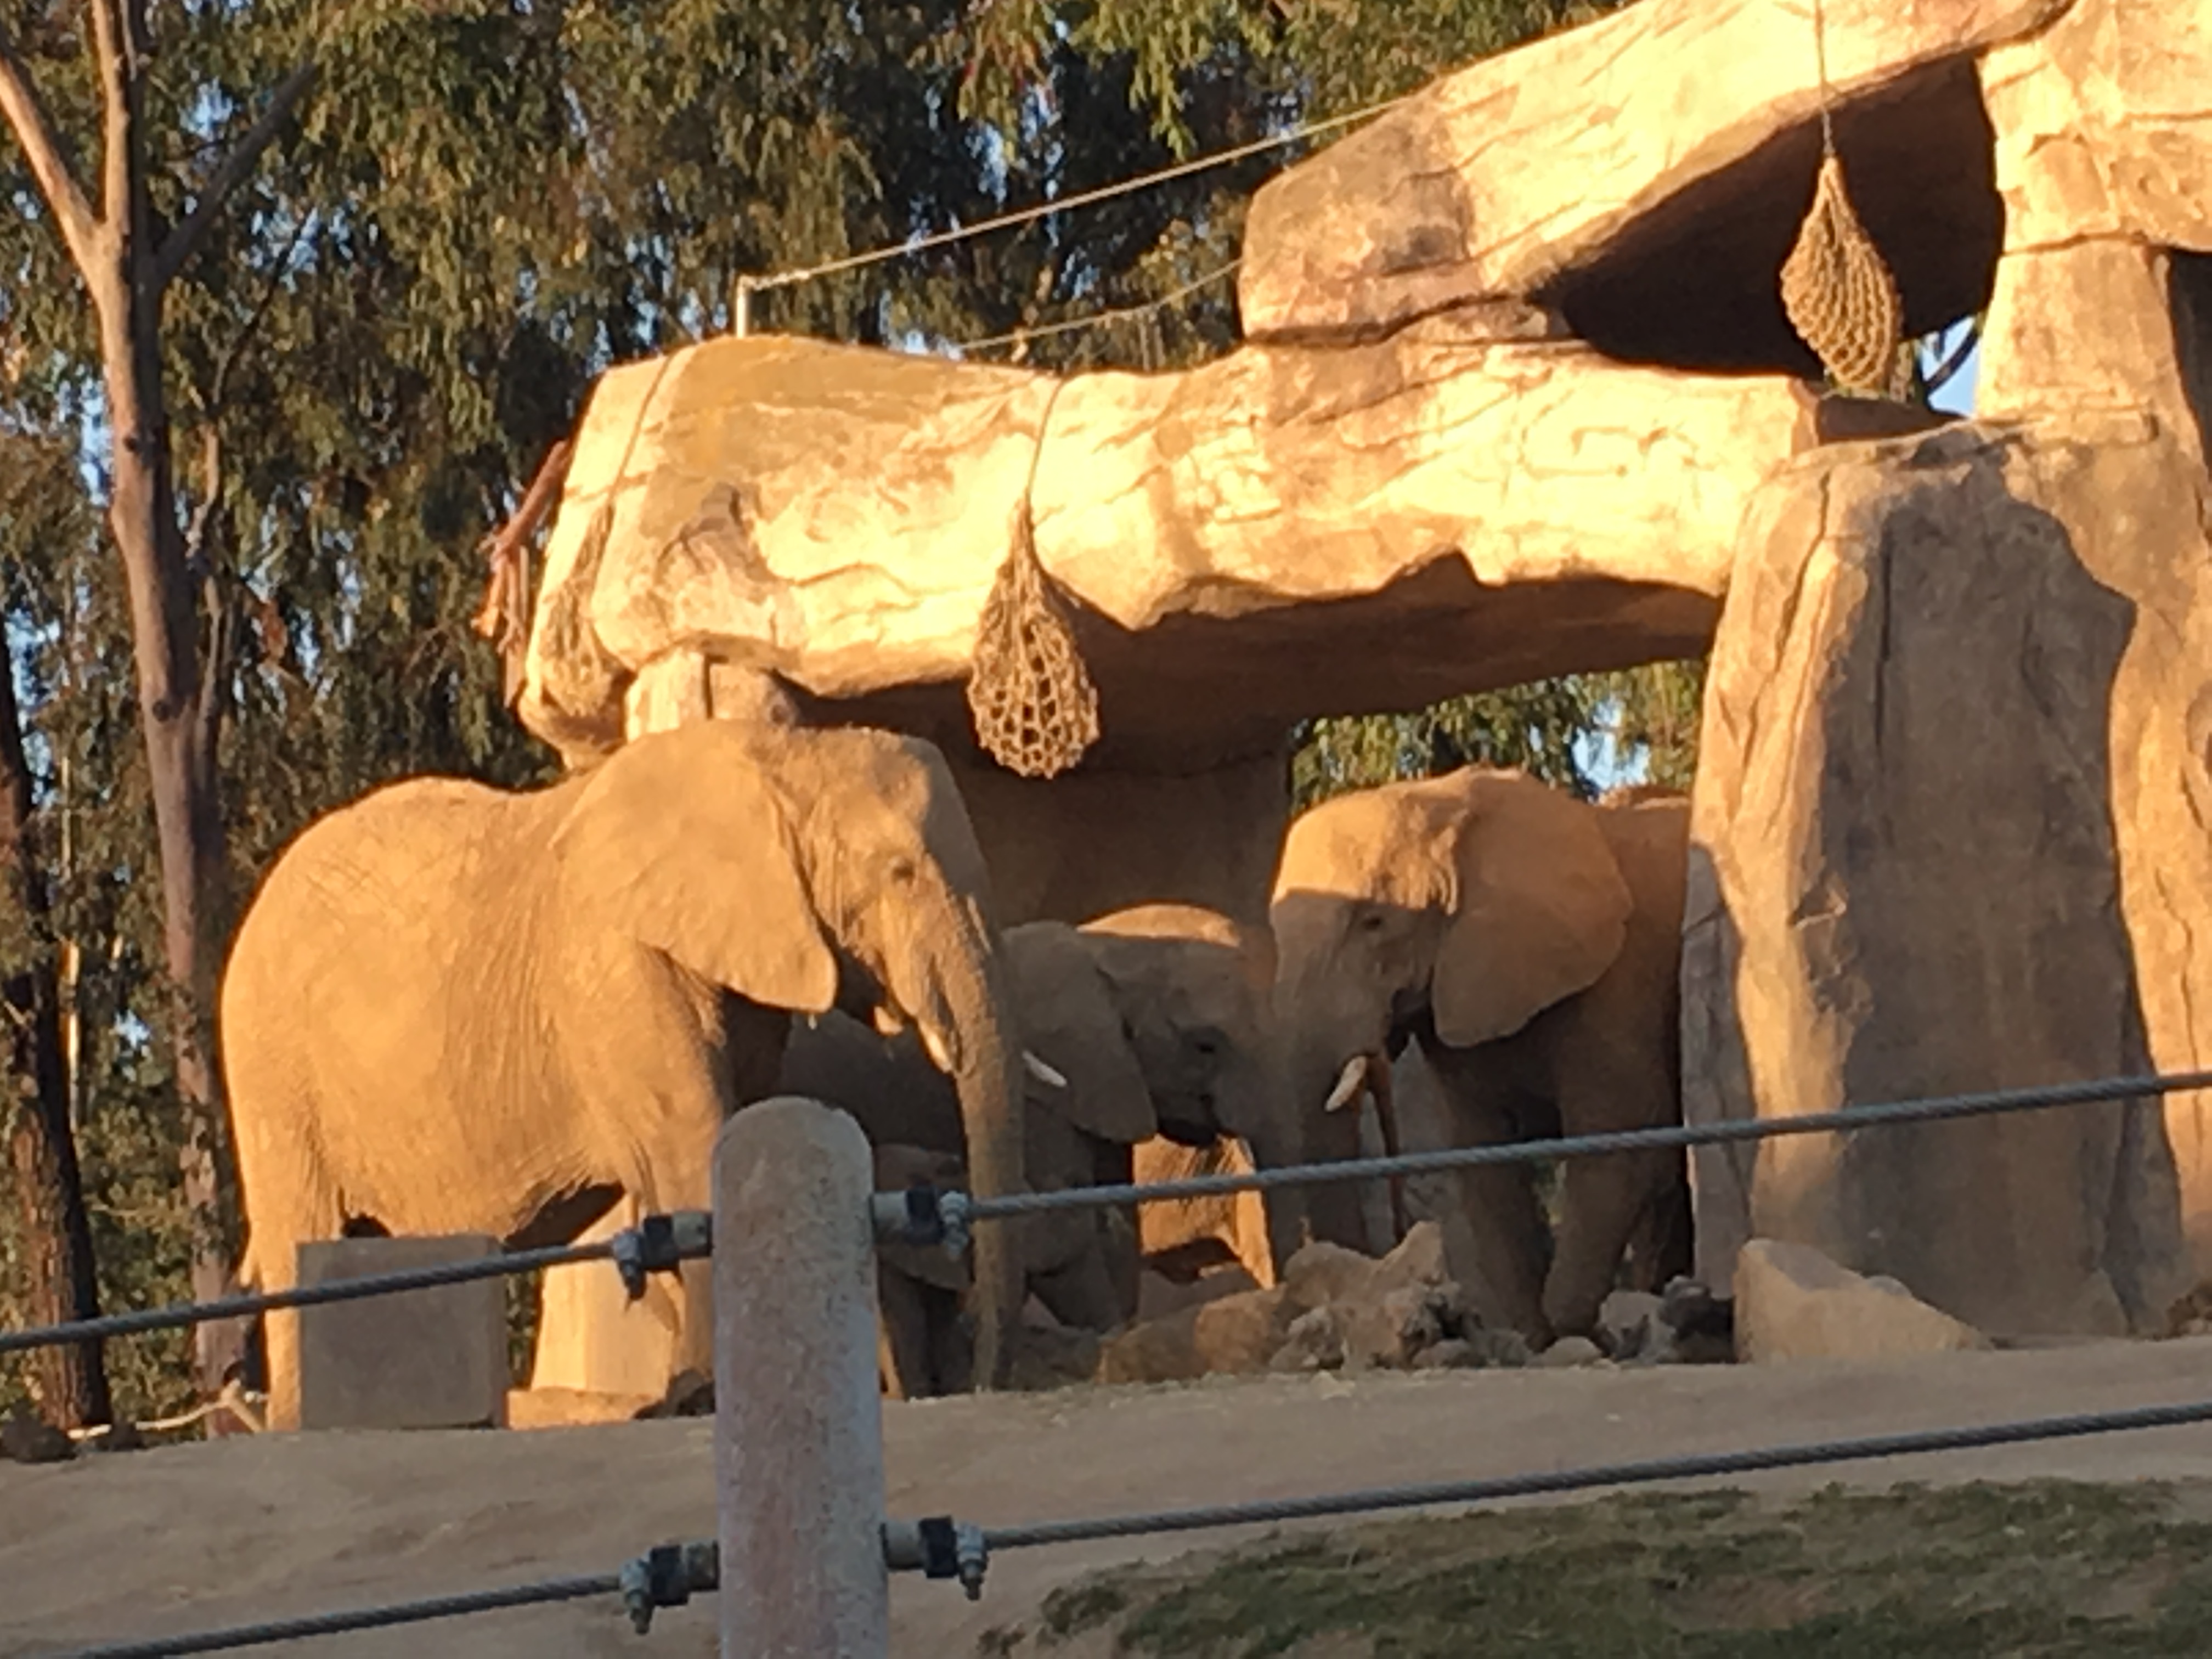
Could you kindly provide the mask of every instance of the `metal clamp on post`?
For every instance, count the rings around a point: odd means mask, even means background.
[[[619,1272],[630,1301],[642,1297],[648,1273],[675,1271],[684,1261],[708,1255],[712,1246],[712,1216],[708,1211],[684,1211],[643,1217],[637,1226],[617,1232],[611,1242],[611,1256]]]
[[[619,1589],[635,1629],[639,1634],[648,1633],[655,1608],[684,1607],[693,1595],[714,1591],[719,1588],[719,1545],[714,1540],[659,1546],[624,1565],[619,1574]]]
[[[958,1579],[970,1601],[979,1600],[988,1561],[988,1540],[981,1528],[944,1516],[914,1521],[885,1521],[882,1531],[886,1566],[893,1571],[921,1571],[929,1579]]]
[[[966,1254],[970,1240],[970,1201],[967,1194],[956,1189],[942,1191],[919,1181],[902,1192],[878,1192],[872,1199],[872,1218],[878,1243],[916,1245],[942,1244],[948,1253],[957,1256]]]

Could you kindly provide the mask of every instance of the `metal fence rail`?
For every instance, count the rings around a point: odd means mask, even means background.
[[[1632,1462],[1506,1476],[1419,1484],[982,1528],[942,1516],[917,1522],[885,1522],[883,1530],[886,1568],[963,1582],[971,1596],[979,1595],[990,1555],[1001,1552],[1103,1540],[1158,1535],[1552,1495],[2212,1423],[2212,1401],[2195,1401]],[[57,1659],[164,1659],[576,1600],[622,1596],[638,1629],[646,1629],[654,1607],[675,1606],[718,1588],[716,1546],[702,1540],[659,1548],[614,1574],[554,1579],[518,1586],[66,1651]]]
[[[225,1628],[185,1636],[110,1644],[67,1650],[57,1659],[164,1659],[167,1656],[212,1653],[294,1640],[368,1631],[484,1613],[613,1595],[622,1588],[619,1574],[606,1574],[547,1580],[525,1585]]]
[[[1792,1116],[1616,1132],[1296,1165],[1242,1173],[1194,1176],[1156,1182],[1097,1186],[963,1200],[969,1220],[998,1219],[1053,1211],[1122,1206],[1353,1180],[1443,1171],[1478,1166],[1750,1142],[1820,1133],[1844,1133],[1909,1123],[1947,1121],[2039,1109],[2103,1103],[2212,1088],[2210,1070],[1935,1097]]]
[[[868,1150],[848,1117],[811,1102],[769,1103],[788,1120],[779,1131],[769,1114],[738,1113],[717,1153],[717,1201],[750,1218],[730,1237],[753,1240],[744,1254],[797,1255],[872,1287],[877,1243],[937,1238],[958,1249],[972,1221],[1502,1164],[1688,1147],[2136,1100],[2212,1086],[2210,1070],[1931,1097],[1789,1118],[1668,1127],[1279,1168],[1251,1173],[976,1200],[957,1191],[874,1194],[865,1228],[836,1222],[870,1188]],[[833,1376],[779,1379],[773,1366],[760,1379],[764,1395],[799,1389],[809,1401],[848,1392],[855,1417],[822,1419],[823,1468],[857,1445],[874,1478],[840,1474],[830,1482],[850,1498],[866,1487],[877,1496],[844,1508],[823,1537],[884,1569],[956,1580],[977,1596],[994,1551],[1446,1505],[2212,1423],[2212,1400],[1510,1475],[986,1528],[940,1516],[917,1522],[880,1521],[880,1445],[872,1345],[857,1324],[842,1344],[814,1352]],[[752,1474],[732,1488],[731,1452],[720,1431],[724,1540],[659,1547],[616,1573],[581,1577],[76,1650],[70,1659],[125,1659],[210,1652],[617,1594],[642,1632],[656,1607],[681,1605],[694,1594],[720,1590],[725,1638],[752,1613],[772,1613],[788,1586],[754,1583],[760,1565],[741,1550],[733,1579],[720,1573],[733,1513],[750,1515],[763,1486]],[[613,1260],[635,1296],[646,1275],[712,1253],[712,1217],[688,1212],[653,1218],[607,1242],[516,1252],[464,1262],[0,1334],[0,1353],[452,1284],[586,1261]],[[851,1144],[812,1151],[823,1215],[785,1226],[762,1203],[761,1170],[798,1171],[808,1161],[776,1139],[814,1134],[793,1106]],[[822,1576],[813,1531],[775,1546],[784,1570]],[[733,1135],[749,1141],[755,1178],[742,1183],[721,1168],[734,1149]],[[717,1268],[724,1291],[741,1292],[751,1280],[734,1257]],[[781,1350],[810,1346],[812,1329],[793,1310]],[[717,1371],[738,1337],[733,1323],[718,1334]],[[862,1646],[877,1654],[888,1636],[878,1623]]]
[[[952,1191],[935,1194],[933,1211],[911,1218],[933,1241],[940,1227],[957,1249],[969,1223],[1056,1211],[1108,1207],[1509,1164],[1759,1141],[1782,1137],[1981,1117],[2021,1111],[2114,1103],[2212,1088],[2212,1069],[1926,1097],[1787,1117],[1668,1127],[1271,1168],[1249,1173],[1202,1176],[1158,1182],[1102,1185],[984,1198]],[[0,1333],[0,1354],[384,1294],[603,1259],[615,1259],[634,1286],[638,1274],[711,1254],[711,1223],[702,1212],[650,1218],[612,1240],[503,1254],[478,1261],[369,1276],[317,1286],[108,1316],[90,1320]]]
[[[501,1253],[471,1261],[453,1262],[343,1279],[321,1285],[106,1316],[89,1320],[0,1332],[0,1355],[61,1345],[173,1328],[270,1311],[360,1299],[532,1272],[540,1268],[611,1259],[635,1285],[645,1273],[667,1270],[680,1261],[706,1256],[711,1251],[711,1222],[705,1212],[683,1212],[669,1217],[652,1217],[607,1240]]]

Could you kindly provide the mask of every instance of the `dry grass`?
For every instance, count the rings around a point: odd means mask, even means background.
[[[1593,1659],[1963,1659],[1976,1656],[2190,1656],[2212,1654],[2212,1530],[2201,1495],[2157,1486],[2051,1483],[1850,1492],[1834,1486],[1784,1507],[1733,1492],[1640,1495],[1584,1504],[1367,1525],[1178,1563],[1102,1575],[1054,1594],[1032,1626],[995,1632],[979,1650],[990,1656],[1109,1655],[1148,1659],[1447,1659],[1469,1654]]]

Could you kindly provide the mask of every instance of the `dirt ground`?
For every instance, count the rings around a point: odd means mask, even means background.
[[[1907,1362],[1256,1379],[887,1407],[888,1510],[897,1516],[948,1512],[988,1525],[1452,1478],[2197,1399],[2212,1395],[2212,1339],[1936,1356]],[[0,1464],[0,1656],[53,1655],[88,1644],[613,1569],[651,1544],[714,1534],[710,1425],[701,1419],[530,1431],[269,1436],[29,1467]],[[895,1651],[939,1659],[978,1653],[978,1639],[1030,1624],[1046,1595],[1103,1566],[1168,1559],[1258,1537],[1257,1528],[1014,1552],[994,1562],[983,1600],[970,1605],[952,1585],[903,1578],[893,1585]],[[2212,1481],[2212,1428],[2197,1426],[1753,1476],[1724,1484],[1784,1495],[1826,1485],[2030,1480]],[[661,1615],[641,1642],[614,1606],[583,1602],[326,1639],[312,1645],[331,1659],[657,1654],[700,1659],[716,1651],[712,1598]]]

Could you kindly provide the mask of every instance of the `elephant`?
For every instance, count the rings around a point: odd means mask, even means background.
[[[941,754],[926,741],[865,728],[789,729],[711,720],[638,738],[582,774],[519,793],[459,779],[426,776],[386,786],[308,825],[272,863],[240,924],[220,989],[220,1031],[249,1232],[240,1279],[274,1291],[294,1284],[299,1242],[336,1236],[364,1217],[395,1233],[482,1232],[521,1245],[569,1237],[625,1191],[648,1212],[708,1205],[713,1141],[727,1113],[772,1092],[792,1013],[846,1012],[904,1029],[951,1079],[964,1158],[979,1194],[1022,1189],[1021,1060],[982,857]],[[992,1387],[1006,1380],[1006,1334],[1020,1306],[1019,1271],[1010,1249],[984,1229],[976,1242],[976,1374]],[[710,1368],[706,1264],[692,1263],[672,1299],[678,1369]],[[297,1326],[280,1314],[268,1323],[272,1413],[280,1426],[296,1422]]]
[[[1307,1158],[1321,1162],[1357,1155],[1358,1114],[1344,1110],[1364,1077],[1384,1078],[1390,1057],[1415,1038],[1434,1073],[1456,1144],[1473,1145],[1656,1126],[1680,1121],[1678,970],[1687,858],[1687,801],[1676,793],[1641,787],[1589,804],[1517,771],[1470,766],[1448,775],[1354,792],[1319,804],[1291,824],[1279,860],[1270,915],[1279,952],[1275,1016],[1288,1035],[1290,1073]],[[1563,1169],[1556,1237],[1547,1233],[1528,1164],[1462,1170],[1458,1184],[1478,1255],[1480,1311],[1538,1343],[1591,1331],[1632,1234],[1668,1258],[1643,1270],[1648,1279],[1688,1267],[1675,1205],[1686,1180],[1680,1152],[1657,1152],[1569,1160]],[[1307,1194],[1315,1236],[1356,1247],[1363,1241],[1358,1183],[1331,1183]]]
[[[1152,1153],[1254,1142],[1282,1157],[1296,1133],[1283,1108],[1279,1057],[1267,1012],[1273,972],[1272,948],[1264,933],[1194,906],[1151,905],[1116,913],[1077,927],[1048,921],[1006,929],[1002,946],[1028,1071],[1024,1170],[1036,1191],[1126,1182]],[[878,1148],[949,1155],[959,1146],[956,1103],[908,1039],[883,1040],[858,1023],[832,1014],[793,1029],[777,1091],[821,1098],[852,1112]],[[1028,1288],[1060,1324],[1103,1333],[1127,1322],[1137,1310],[1139,1224],[1119,1210],[1074,1210],[1027,1218],[1013,1224]],[[891,1328],[884,1350],[909,1362],[886,1386],[901,1396],[954,1375],[941,1338]],[[921,1285],[892,1286],[886,1273],[883,1306],[887,1328],[926,1303]],[[1202,1228],[1173,1233],[1181,1207],[1144,1237],[1170,1248]],[[931,1255],[925,1285],[944,1287],[945,1263]],[[1198,1218],[1215,1224],[1218,1204]]]

